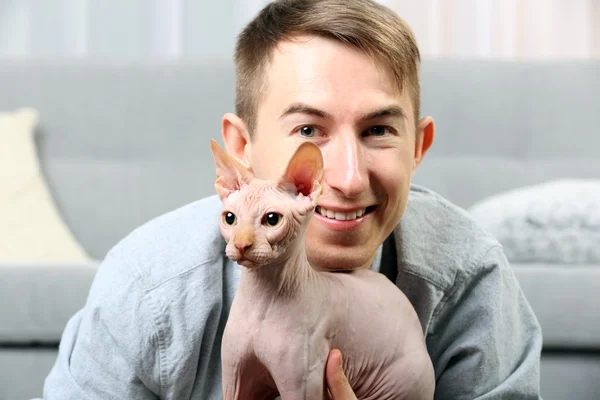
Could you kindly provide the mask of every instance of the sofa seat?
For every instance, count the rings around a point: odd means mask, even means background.
[[[512,266],[523,290],[541,325],[545,350],[577,349],[586,350],[596,350],[600,353],[600,265],[556,265],[540,263],[536,264],[523,264],[513,263]]]
[[[98,266],[98,261],[90,261],[89,264],[0,265],[0,321],[4,321],[0,326],[0,346],[10,345],[15,346],[31,344],[41,344],[50,345],[59,343],[61,336],[67,322],[85,303],[92,281]]]

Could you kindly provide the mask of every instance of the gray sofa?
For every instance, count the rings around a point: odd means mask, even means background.
[[[43,380],[53,364],[61,332],[69,317],[83,306],[99,260],[119,240],[148,219],[212,193],[214,173],[208,138],[220,138],[221,114],[233,110],[233,71],[229,60],[128,63],[122,62],[34,61],[0,61],[0,111],[26,106],[36,108],[41,113],[36,139],[44,176],[64,221],[94,260],[85,265],[9,265],[0,259],[0,400],[22,399],[41,396]],[[494,193],[562,177],[599,178],[600,118],[600,61],[514,63],[485,61],[425,60],[422,67],[423,113],[434,116],[437,130],[434,145],[415,177],[415,182],[432,188],[465,209]],[[545,263],[513,264],[514,270],[544,329],[541,390],[545,399],[597,399],[600,392],[600,319],[598,311],[600,288],[600,265],[553,265]]]

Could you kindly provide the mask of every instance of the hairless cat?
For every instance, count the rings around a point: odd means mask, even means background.
[[[231,156],[212,139],[211,144],[217,172],[215,188],[224,205],[219,224],[221,232],[227,243],[225,255],[242,266],[241,280],[232,305],[225,329],[221,349],[224,399],[272,399],[279,395],[285,400],[316,399],[329,398],[324,379],[326,360],[331,349],[340,349],[343,355],[343,369],[358,399],[433,399],[434,373],[417,315],[406,296],[382,274],[364,269],[342,272],[315,271],[309,264],[305,250],[305,232],[322,190],[323,160],[319,148],[311,142],[302,143],[292,157],[282,177],[277,182],[255,178],[251,167]]]

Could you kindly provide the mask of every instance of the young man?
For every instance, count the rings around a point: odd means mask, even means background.
[[[434,193],[411,185],[411,178],[434,139],[434,124],[431,117],[419,118],[419,51],[409,27],[390,10],[370,0],[289,0],[268,4],[240,35],[236,50],[237,86],[236,114],[225,114],[221,127],[228,152],[250,163],[259,178],[278,178],[294,150],[304,141],[312,141],[320,147],[324,158],[323,196],[307,230],[307,251],[312,267],[324,270],[375,269],[389,276],[410,299],[419,316],[436,375],[435,399],[539,399],[540,327],[520,289],[498,242],[478,228],[464,213]],[[220,341],[241,269],[224,256],[224,245],[217,224],[222,205],[214,195],[158,218],[133,232],[110,251],[98,272],[85,307],[70,320],[63,335],[59,356],[44,386],[46,399],[151,399],[220,399]],[[334,350],[327,365],[327,382],[334,400],[355,398],[337,364],[340,354]],[[390,309],[386,318],[394,318],[394,310]]]

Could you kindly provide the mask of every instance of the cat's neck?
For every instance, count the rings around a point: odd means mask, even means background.
[[[304,291],[313,279],[312,278],[318,273],[312,269],[308,261],[304,247],[304,239],[302,236],[302,246],[296,246],[296,249],[284,258],[256,268],[243,268],[241,281],[239,290],[249,291],[253,298],[260,298],[271,299],[275,296],[279,298],[287,298],[292,299]]]

